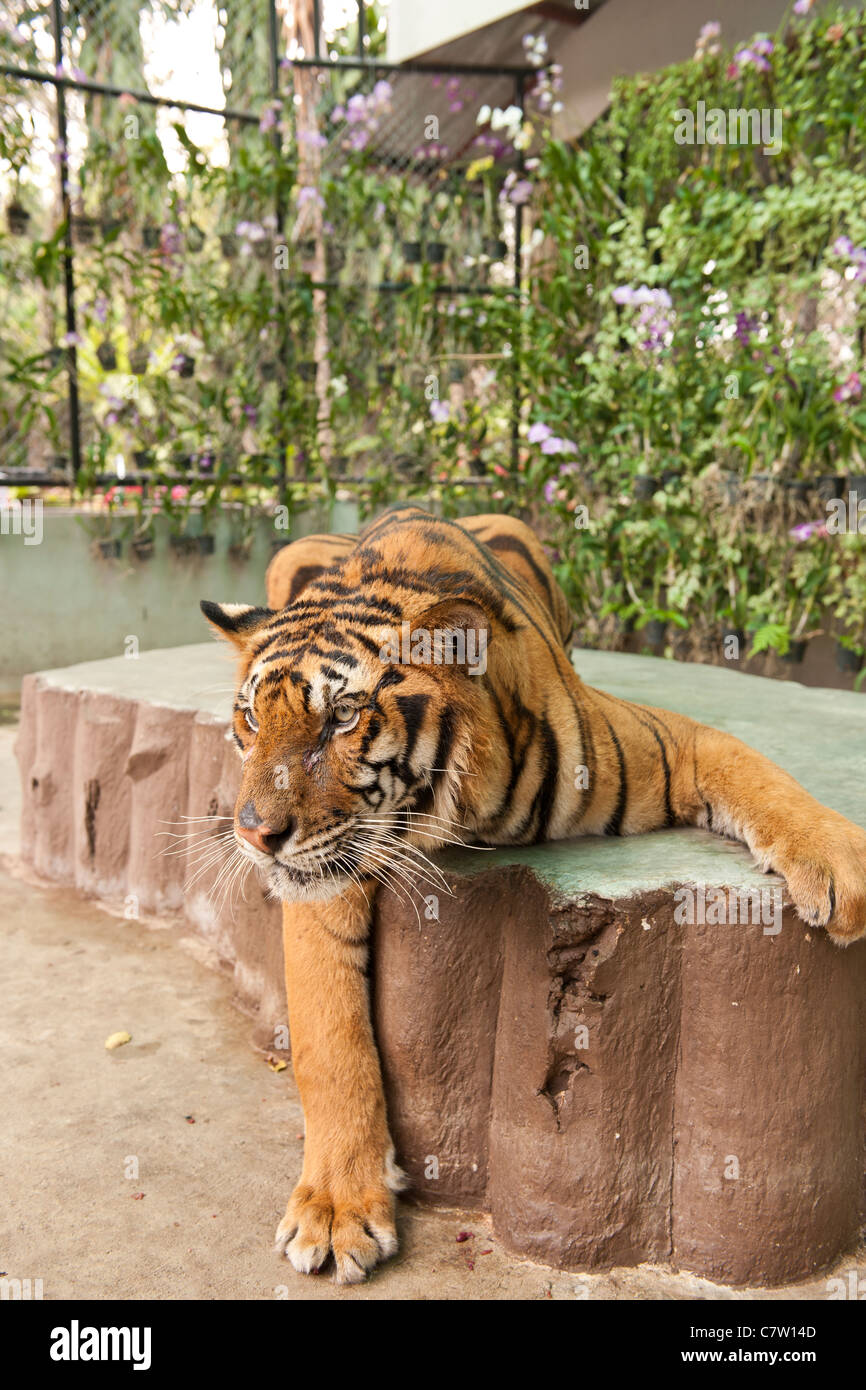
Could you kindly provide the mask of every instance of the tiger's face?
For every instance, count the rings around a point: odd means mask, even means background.
[[[418,849],[451,838],[461,756],[466,748],[476,681],[457,663],[411,660],[412,652],[394,645],[394,622],[368,627],[353,636],[335,632],[329,621],[292,623],[291,609],[275,614],[269,610],[202,603],[208,621],[236,644],[242,655],[241,676],[233,708],[232,733],[243,762],[233,830],[239,850],[256,864],[272,896],[285,900],[323,900],[339,894],[352,882],[371,877],[405,892],[420,876]],[[465,608],[448,616],[453,631],[479,618]]]

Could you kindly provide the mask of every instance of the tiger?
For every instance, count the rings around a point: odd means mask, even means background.
[[[279,549],[266,572],[266,606],[200,603],[215,632],[238,649],[240,668],[231,731],[242,761],[233,832],[238,848],[259,870],[270,895],[281,900],[285,977],[293,1068],[305,1118],[304,1165],[277,1231],[277,1249],[303,1274],[332,1268],[339,1284],[358,1283],[396,1250],[395,1195],[405,1183],[391,1141],[368,997],[368,938],[375,892],[383,885],[404,892],[431,863],[429,852],[459,840],[481,846],[524,845],[585,835],[624,836],[671,826],[699,826],[746,843],[760,868],[782,874],[799,916],[844,946],[866,933],[866,832],[815,800],[790,775],[736,738],[685,716],[614,697],[584,684],[571,661],[573,616],[539,539],[523,521],[499,513],[449,520],[408,501],[387,510],[359,534],[312,535]]]

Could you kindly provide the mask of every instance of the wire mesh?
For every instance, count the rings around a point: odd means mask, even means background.
[[[8,479],[65,474],[73,465],[85,482],[111,475],[246,481],[268,487],[318,471],[335,481],[428,480],[450,424],[461,420],[461,466],[482,473],[493,420],[499,449],[507,447],[515,387],[513,353],[499,310],[516,285],[515,240],[519,212],[504,194],[505,180],[521,161],[512,141],[477,124],[478,109],[514,106],[515,77],[504,73],[453,74],[275,60],[269,0],[207,6],[188,0],[62,0],[40,7],[12,0],[0,31],[0,302],[9,328],[0,347],[0,472]]]

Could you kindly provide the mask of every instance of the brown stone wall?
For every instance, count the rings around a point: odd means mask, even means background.
[[[373,927],[372,1001],[396,1146],[419,1200],[469,1205],[488,1211],[505,1244],[537,1260],[577,1270],[666,1260],[686,1270],[733,1283],[781,1283],[816,1273],[857,1243],[864,1158],[861,1106],[866,1068],[866,942],[843,951],[787,914],[777,937],[754,927],[679,926],[671,888],[613,902],[588,894],[579,902],[557,900],[528,867],[514,865],[447,877],[454,896],[439,895],[438,921],[383,892]],[[53,686],[36,675],[25,680],[18,752],[24,792],[24,845],[38,873],[115,904],[137,904],[141,914],[178,912],[233,975],[237,1001],[254,1017],[254,1043],[275,1051],[274,1031],[285,1019],[278,910],[253,880],[221,902],[217,880],[216,835],[229,827],[239,768],[223,724],[204,714]],[[177,839],[187,824],[197,838],[190,851]]]

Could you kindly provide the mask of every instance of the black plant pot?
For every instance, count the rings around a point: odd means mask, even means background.
[[[251,242],[254,257],[258,260],[262,262],[266,261],[271,254],[272,248],[272,243],[267,237]]]
[[[132,373],[137,376],[142,376],[146,374],[149,362],[149,348],[142,346],[135,346],[130,350],[129,357],[130,369]]]
[[[458,383],[464,380],[465,374],[465,367],[460,363],[450,363],[448,369],[448,380],[452,383]]]
[[[131,553],[139,560],[147,560],[153,557],[155,549],[154,540],[149,536],[131,540],[130,547]]]
[[[72,217],[72,233],[74,242],[79,245],[89,245],[93,243],[96,236],[97,224],[95,219],[85,215]]]
[[[659,620],[651,620],[642,629],[641,636],[644,644],[654,651],[663,650],[665,644],[667,629],[667,624]]]
[[[429,264],[441,264],[445,261],[447,249],[445,243],[435,241],[426,243],[426,258]]]
[[[847,479],[847,483],[849,495],[854,492],[858,503],[866,502],[866,475],[849,475]]]
[[[196,254],[200,252],[203,248],[205,243],[205,235],[202,229],[196,223],[190,223],[186,233],[186,244],[191,253]]]
[[[183,556],[189,556],[198,552],[198,542],[199,538],[192,536],[181,534],[170,536],[169,540],[170,548],[176,553]]]
[[[315,381],[317,374],[317,363],[313,360],[300,361],[297,368],[298,374],[302,380],[309,382]]]
[[[197,544],[197,550],[199,554],[204,556],[213,555],[215,548],[215,539],[213,535],[209,534],[202,534],[196,538]]]
[[[103,240],[111,240],[116,239],[123,227],[123,222],[119,219],[104,219],[100,225]]]
[[[121,554],[121,541],[116,539],[98,541],[98,548],[100,555],[104,558],[118,558]]]
[[[142,228],[142,240],[145,250],[159,250],[161,239],[161,231],[160,227],[152,223],[146,223]]]
[[[96,353],[99,362],[104,371],[111,372],[115,370],[117,366],[117,356],[115,346],[108,340],[104,340],[98,347]]]
[[[7,226],[11,235],[22,236],[26,234],[31,220],[30,214],[19,204],[13,203],[7,207],[6,214]]]
[[[740,649],[744,648],[746,644],[747,638],[746,632],[742,629],[734,629],[727,627],[723,627],[722,632],[722,640],[724,642],[732,638],[736,639]]]
[[[863,656],[838,642],[837,641],[835,651],[837,669],[841,672],[855,674],[859,672],[863,663]]]
[[[276,378],[277,372],[277,363],[274,359],[263,360],[260,366],[260,374],[263,381],[272,381]]]
[[[222,253],[225,258],[231,260],[237,258],[239,251],[239,237],[234,233],[222,233],[219,238]]]
[[[177,373],[181,378],[186,379],[193,378],[195,371],[195,358],[186,353],[182,353],[177,355],[174,366]]]
[[[795,640],[790,642],[788,650],[781,658],[782,661],[791,664],[800,664],[804,660],[806,649],[808,644],[806,640]]]
[[[634,497],[636,501],[649,501],[654,495],[659,485],[656,479],[644,474],[637,474],[634,479]]]
[[[822,475],[816,479],[816,489],[819,500],[825,503],[837,499],[843,498],[846,481],[845,475]]]
[[[404,261],[409,264],[417,264],[421,263],[422,257],[422,247],[420,242],[414,241],[402,241],[402,253]]]
[[[153,465],[154,460],[151,452],[147,450],[135,450],[132,455],[135,471],[141,472],[149,470]]]
[[[483,253],[492,260],[497,261],[503,260],[506,257],[508,249],[505,241],[499,238],[487,237],[483,239]]]
[[[389,385],[393,382],[394,372],[395,369],[393,364],[381,363],[376,367],[377,380],[380,385]]]

